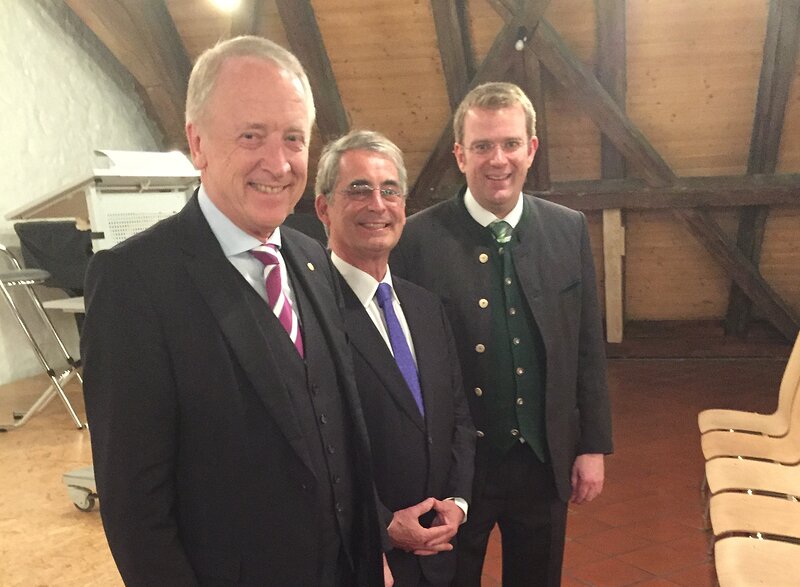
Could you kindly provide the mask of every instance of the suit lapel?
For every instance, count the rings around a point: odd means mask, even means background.
[[[516,274],[520,282],[520,286],[539,329],[545,345],[545,349],[552,348],[551,330],[548,326],[548,312],[546,311],[543,294],[543,278],[541,258],[541,254],[547,244],[543,242],[543,234],[536,211],[523,193],[524,205],[524,212],[514,238],[516,242],[512,248],[513,259]]]
[[[382,382],[386,391],[421,431],[425,432],[425,423],[392,354],[361,303],[344,279],[340,277],[345,305],[344,313],[351,344],[356,352],[360,354]]]
[[[215,318],[222,332],[256,392],[291,445],[308,468],[313,471],[297,416],[292,408],[289,392],[279,375],[280,370],[274,356],[269,339],[261,328],[257,326],[264,318],[253,311],[246,287],[250,287],[224,255],[215,236],[205,220],[195,198],[187,204],[182,214],[182,239],[187,271]]]

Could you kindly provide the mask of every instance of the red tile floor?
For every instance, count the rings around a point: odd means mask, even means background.
[[[570,507],[562,587],[676,586],[693,587],[713,587],[716,583],[713,562],[708,552],[708,534],[704,531],[699,487],[703,474],[703,462],[696,422],[697,413],[705,408],[722,407],[767,412],[774,411],[785,360],[754,359],[704,360],[618,360],[609,362],[609,377],[614,423],[615,454],[606,459],[606,484],[603,494],[591,504]],[[501,582],[500,535],[495,531],[487,554],[482,587],[499,587]]]

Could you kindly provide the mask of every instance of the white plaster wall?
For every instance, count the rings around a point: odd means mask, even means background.
[[[0,243],[17,245],[12,223],[4,219],[5,214],[29,201],[55,190],[90,171],[93,163],[93,150],[97,148],[124,150],[158,150],[162,148],[162,136],[149,118],[135,90],[134,79],[61,0],[0,0],[0,217]],[[0,384],[39,373],[40,368],[5,303],[0,302]],[[72,317],[53,315],[72,352],[77,353],[77,334]],[[62,297],[56,292],[51,292],[48,297]]]

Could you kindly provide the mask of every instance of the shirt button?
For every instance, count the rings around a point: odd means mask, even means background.
[[[511,429],[510,434],[515,437],[519,436],[519,430],[515,429]]]
[[[485,350],[485,345],[484,345],[480,343],[475,346],[475,351],[478,353],[483,353]]]
[[[522,376],[525,372],[524,368],[518,367],[516,370],[516,374],[520,376]]]
[[[505,284],[509,286],[512,285],[512,280],[510,277],[506,277],[504,281]]]
[[[480,308],[484,308],[488,307],[489,303],[487,299],[483,298],[481,298],[478,302],[478,304]]]
[[[524,399],[521,397],[516,399],[516,404],[520,406],[524,405]]]
[[[327,423],[327,418],[325,414],[321,414],[319,418],[319,420],[323,425]]]
[[[485,253],[481,253],[478,258],[480,263],[484,264],[488,262],[488,255]]]
[[[518,345],[520,344],[520,340],[518,337],[514,337],[512,340],[512,342],[514,345]]]
[[[476,431],[476,436],[479,438],[483,438],[485,435],[483,431],[479,430]]]
[[[504,251],[504,246],[503,248],[502,246],[498,248],[498,251],[500,255],[502,255]]]
[[[332,444],[328,444],[327,446],[327,450],[329,454],[334,454],[335,452],[335,448]]]
[[[343,507],[338,501],[335,505],[335,508],[338,513],[342,513],[344,508]]]
[[[516,310],[514,307],[510,307],[508,311],[510,316],[515,316],[516,314]]]
[[[334,484],[338,484],[341,482],[341,478],[339,475],[335,475],[334,474],[333,479]]]
[[[477,397],[481,397],[483,393],[483,391],[480,387],[476,387],[474,390],[474,392]]]

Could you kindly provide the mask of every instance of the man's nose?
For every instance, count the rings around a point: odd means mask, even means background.
[[[370,195],[367,200],[368,208],[371,210],[382,210],[386,208],[386,203],[380,191],[381,188],[373,188]]]
[[[507,157],[506,153],[503,149],[502,144],[496,144],[492,146],[492,151],[490,159],[490,163],[497,165],[505,164]]]
[[[283,142],[279,137],[267,139],[261,148],[260,157],[260,163],[261,169],[267,171],[277,178],[286,175],[291,170],[289,162],[283,147]]]

